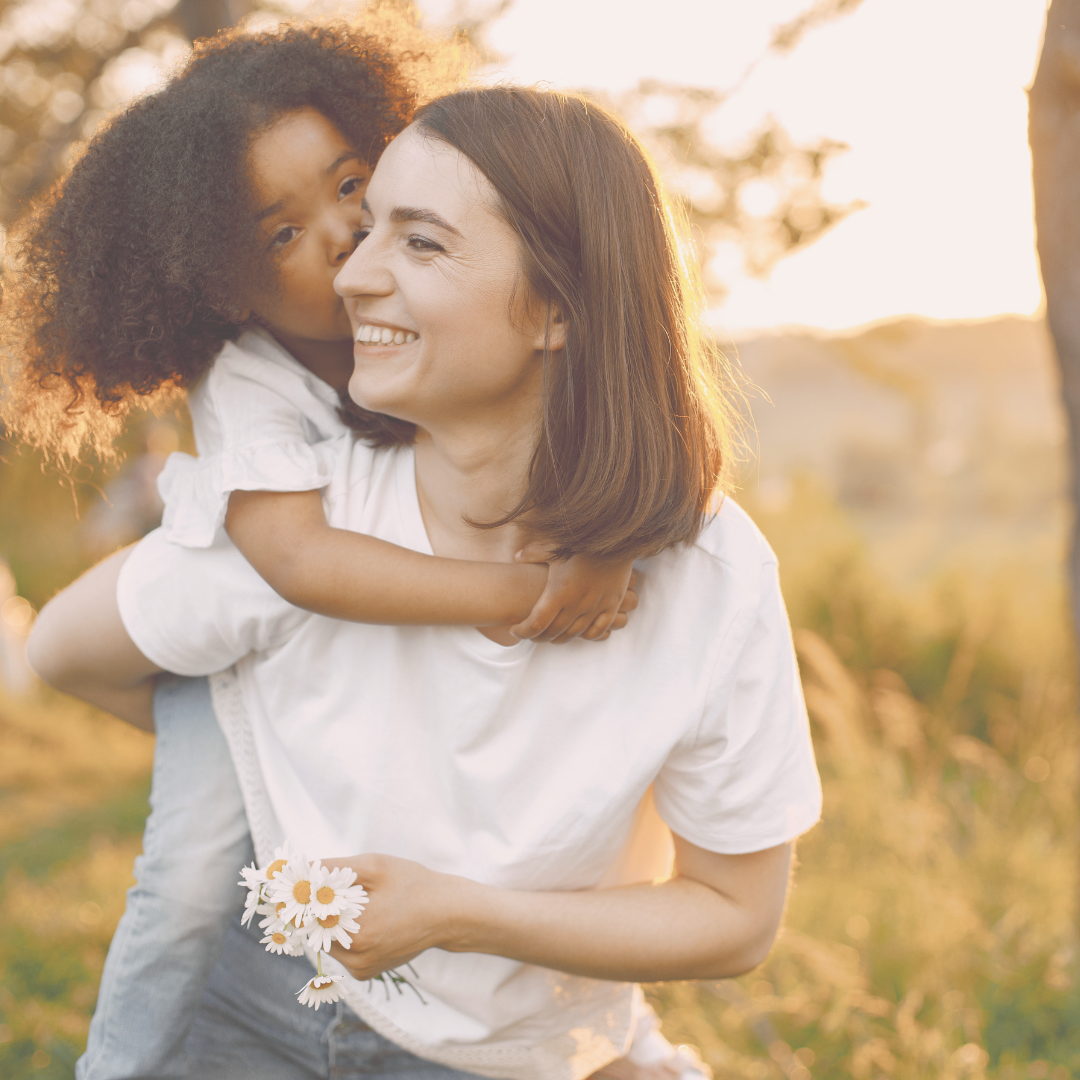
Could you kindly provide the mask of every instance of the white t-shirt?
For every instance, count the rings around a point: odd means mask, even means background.
[[[178,453],[171,454],[157,483],[165,505],[162,527],[171,543],[203,548],[223,538],[222,528],[229,496],[233,490],[304,491],[326,487],[340,440],[352,438],[338,414],[339,401],[333,389],[306,369],[265,330],[258,328],[244,332],[236,342],[226,342],[208,371],[189,392],[188,400],[199,457]]]
[[[337,621],[295,609],[276,596],[230,544],[197,551],[170,544],[161,529],[142,540],[123,568],[117,592],[123,621],[139,649],[166,670],[193,676],[236,667],[212,679],[216,711],[232,747],[260,860],[287,836],[313,858],[383,851],[496,886],[533,890],[573,890],[661,876],[671,855],[649,802],[673,831],[709,851],[745,854],[789,841],[816,823],[821,795],[774,555],[744,512],[728,499],[696,543],[649,560],[639,606],[626,627],[601,644],[499,646],[471,628],[370,626]],[[576,977],[494,956],[428,950],[413,962],[427,1004],[352,981],[346,1000],[373,1027],[416,1054],[468,1071],[509,1080],[578,1080],[624,1052],[630,1031],[634,986]],[[431,553],[417,498],[412,449],[374,451],[358,443],[341,447],[324,497],[330,523]]]

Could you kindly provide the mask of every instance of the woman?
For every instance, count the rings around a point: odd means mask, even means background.
[[[820,794],[774,558],[758,531],[729,499],[714,510],[723,434],[686,303],[685,274],[656,179],[640,146],[618,121],[590,102],[558,94],[506,88],[462,92],[430,104],[384,154],[367,189],[365,237],[337,279],[357,337],[351,395],[362,408],[396,418],[394,447],[344,446],[325,497],[330,522],[435,555],[510,562],[530,532],[555,538],[561,553],[649,555],[641,607],[626,628],[600,648],[543,649],[499,631],[345,624],[288,607],[232,549],[181,550],[155,535],[82,581],[83,638],[115,616],[112,583],[127,636],[111,634],[108,645],[136,677],[164,669],[192,677],[236,665],[211,679],[214,707],[231,746],[259,859],[288,836],[310,855],[353,866],[372,897],[351,948],[334,955],[360,981],[412,959],[425,1002],[347,983],[346,1001],[369,1027],[414,1056],[386,1071],[418,1072],[418,1060],[504,1080],[587,1076],[623,1055],[641,1012],[636,980],[719,978],[749,970],[766,956],[782,914],[793,839],[818,819]],[[196,1076],[316,1076],[314,1014],[286,1008],[296,962],[265,956],[256,940],[234,926],[188,1046]],[[416,335],[407,345],[371,345],[373,326]],[[670,827],[675,867],[656,817]]]

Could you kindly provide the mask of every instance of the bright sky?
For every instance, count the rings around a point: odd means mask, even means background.
[[[955,320],[1037,311],[1041,297],[1034,254],[1025,88],[1034,75],[1046,0],[866,0],[855,13],[811,31],[793,53],[767,58],[719,115],[722,142],[735,146],[770,113],[800,142],[825,136],[849,143],[852,150],[831,163],[824,195],[839,202],[858,198],[870,203],[813,246],[781,262],[764,283],[724,266],[732,291],[714,319],[718,330],[738,336],[754,329],[799,325],[838,329],[908,313]],[[764,50],[770,28],[810,6],[809,0],[518,0],[493,28],[490,43],[508,58],[501,72],[510,79],[619,91],[645,77],[725,88]],[[450,0],[421,0],[421,7],[436,21],[451,8]]]

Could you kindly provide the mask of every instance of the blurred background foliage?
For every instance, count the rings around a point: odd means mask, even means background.
[[[935,1077],[1064,1080],[1080,1073],[1080,992],[1075,988],[1076,798],[1075,668],[1061,572],[1066,520],[1064,435],[1045,332],[1038,322],[999,320],[955,327],[904,320],[853,336],[780,335],[739,343],[743,370],[770,395],[754,399],[755,428],[741,498],[780,556],[826,792],[825,820],[804,839],[786,927],[767,965],[741,980],[652,987],[670,1038],[697,1045],[719,1078],[822,1080]],[[105,951],[122,906],[145,812],[152,738],[31,683],[17,658],[35,609],[101,555],[147,532],[160,512],[153,480],[167,452],[191,444],[183,417],[136,413],[123,437],[126,464],[110,473],[92,460],[63,475],[31,451],[0,442],[0,561],[0,701],[0,1076],[69,1078],[85,1038]],[[292,13],[294,6],[226,0],[30,0],[0,4],[0,224],[49,187],[101,121],[185,58],[191,40],[247,17],[255,26]],[[844,147],[827,139],[800,147],[767,118],[753,144],[734,156],[710,143],[710,122],[729,94],[648,81],[614,102],[648,138],[689,215],[701,253],[735,242],[761,274],[858,207],[821,198],[822,166]],[[790,51],[816,24],[851,11],[860,0],[821,0],[775,31],[769,51]],[[459,0],[448,23],[490,59],[484,31],[509,0]]]

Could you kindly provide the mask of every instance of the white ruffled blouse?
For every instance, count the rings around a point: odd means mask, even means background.
[[[157,483],[165,505],[163,528],[168,541],[190,548],[209,548],[222,533],[229,496],[234,490],[302,491],[323,489],[328,484],[339,440],[353,437],[338,415],[339,399],[333,389],[306,369],[264,329],[247,330],[236,342],[227,342],[204,377],[188,392],[198,457],[179,452],[171,454]]]

